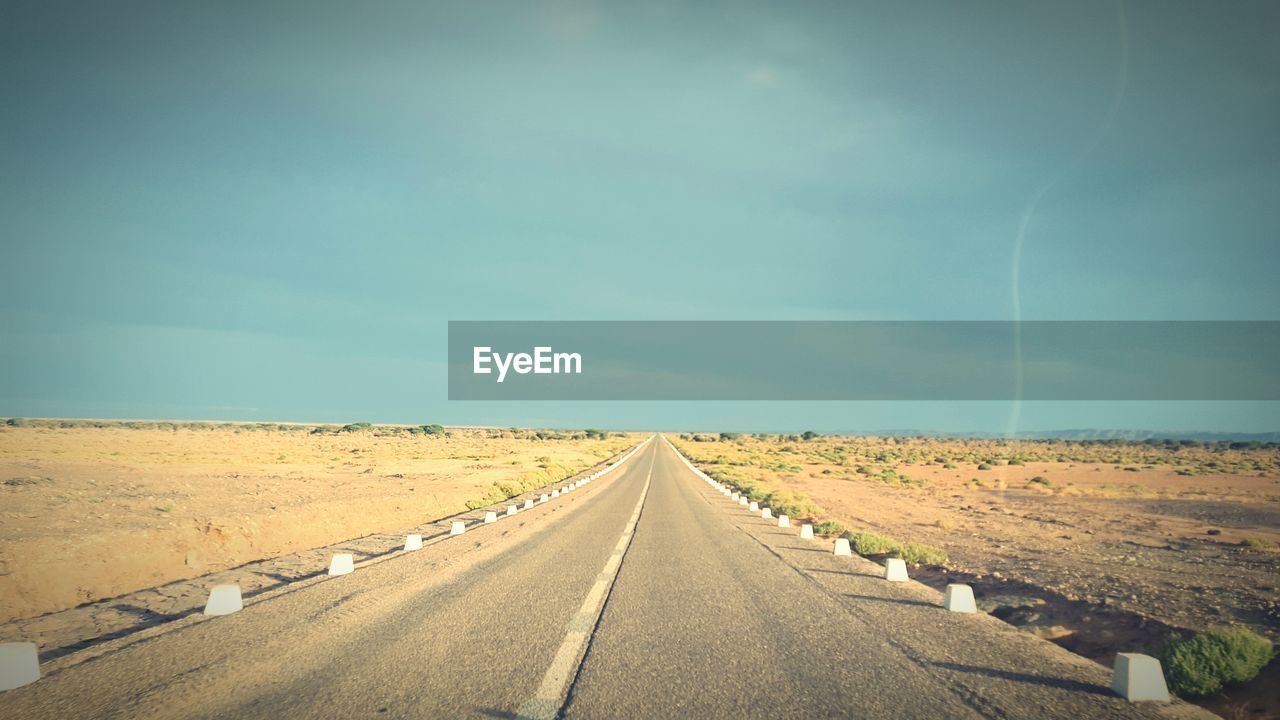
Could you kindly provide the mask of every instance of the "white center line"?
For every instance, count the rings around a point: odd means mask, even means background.
[[[622,560],[633,536],[650,484],[655,457],[651,461],[643,488],[634,510],[617,543],[578,611],[568,623],[566,635],[534,696],[519,708],[516,715],[523,720],[550,720],[556,717],[565,699],[570,684],[582,659],[589,639],[602,611],[604,601],[617,575]]]

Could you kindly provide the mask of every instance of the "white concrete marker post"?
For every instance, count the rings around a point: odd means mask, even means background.
[[[1135,653],[1117,653],[1113,671],[1112,690],[1130,702],[1139,702],[1148,701],[1165,703],[1170,701],[1170,697],[1160,663],[1156,658],[1147,655]]]
[[[899,558],[886,558],[884,579],[889,581],[898,582],[904,582],[909,579],[905,562],[903,559]]]
[[[484,523],[488,524],[496,522],[498,518],[495,511],[487,511],[484,519]]]
[[[757,512],[760,508],[759,503],[755,501],[751,501],[748,505],[748,510],[752,512]]]
[[[810,524],[802,524],[800,532],[800,539],[813,539],[814,537],[813,526]]]
[[[790,523],[788,515],[783,514],[778,517],[778,527],[786,528],[790,527]]]
[[[554,498],[558,498],[560,495],[560,489],[556,489],[551,492],[551,497]]]
[[[971,586],[963,584],[948,584],[945,590],[944,601],[944,608],[950,612],[965,613],[976,613],[977,609],[973,591]]]
[[[238,584],[220,584],[212,588],[203,613],[204,615],[217,616],[228,615],[243,609],[241,590]]]
[[[770,508],[766,507],[761,510],[761,517],[764,519],[772,519],[772,512]]]
[[[453,521],[451,525],[450,534],[451,536],[464,534],[466,529],[465,521]]]
[[[851,556],[851,550],[848,538],[841,537],[836,539],[834,545],[834,555],[839,556]]]
[[[526,510],[533,508],[534,503],[533,499],[530,498],[525,500],[523,507]]]
[[[37,645],[32,642],[7,642],[0,644],[0,691],[14,689],[37,681],[40,677]]]
[[[539,499],[539,503],[545,503],[549,501],[549,497],[546,493],[542,494],[541,495]]]
[[[518,511],[516,505],[509,505],[506,510],[506,516],[512,516],[516,515]]]
[[[337,553],[332,556],[328,572],[329,576],[335,576],[349,574],[354,571],[354,558],[352,553]]]
[[[745,496],[740,496],[738,503],[743,506],[747,506],[749,502],[748,498]]]
[[[414,551],[422,549],[423,545],[422,535],[418,534],[408,534],[406,538],[404,549],[406,551]]]

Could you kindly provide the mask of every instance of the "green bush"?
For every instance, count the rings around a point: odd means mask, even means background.
[[[443,435],[445,432],[445,428],[439,424],[428,424],[420,426],[422,432],[429,435]]]
[[[838,521],[831,520],[827,520],[817,524],[814,528],[814,534],[824,536],[839,536],[849,532],[848,528]]]
[[[850,541],[857,553],[861,555],[874,555],[899,552],[902,548],[901,544],[892,538],[872,532],[857,532],[851,534]]]
[[[985,463],[980,463],[977,467],[978,470],[988,470],[992,467],[990,465],[984,462]]]
[[[1172,636],[1157,653],[1170,688],[1176,694],[1186,697],[1202,697],[1216,692],[1225,685],[1247,682],[1255,677],[1272,660],[1273,648],[1269,640],[1245,628],[1214,628],[1190,637]]]
[[[945,551],[937,547],[914,543],[907,543],[894,553],[898,557],[902,558],[906,563],[916,565],[922,564],[929,565],[941,565],[946,562],[948,557]]]
[[[821,508],[811,501],[807,495],[786,490],[774,490],[763,499],[764,504],[771,508],[775,515],[786,515],[792,518],[798,519],[814,517],[822,512]]]

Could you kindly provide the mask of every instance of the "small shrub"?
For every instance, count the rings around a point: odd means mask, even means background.
[[[1189,638],[1178,636],[1171,637],[1157,652],[1171,691],[1183,697],[1201,697],[1215,693],[1225,685],[1249,682],[1272,660],[1273,650],[1269,640],[1245,628],[1218,628],[1208,630]]]
[[[859,532],[851,534],[850,541],[858,554],[863,555],[874,555],[899,552],[902,548],[899,542],[889,537],[873,532]]]
[[[988,463],[984,462],[978,465],[977,468],[979,470],[988,470],[992,468]]]
[[[821,513],[821,508],[811,501],[807,495],[786,490],[776,490],[764,497],[764,503],[772,509],[775,516],[784,514],[797,519],[814,517]]]
[[[1274,547],[1274,543],[1262,538],[1251,537],[1241,540],[1240,545],[1244,547],[1255,549],[1268,549]]]
[[[466,507],[473,510],[500,502],[510,497],[498,483],[492,483],[485,495],[479,498],[473,498],[465,503]]]
[[[430,435],[441,435],[445,434],[445,428],[439,424],[429,424],[420,426],[420,430],[424,433]]]
[[[902,558],[906,563],[916,565],[922,564],[931,565],[941,565],[947,561],[947,555],[945,551],[937,547],[921,544],[907,543],[894,553],[898,557]]]
[[[830,520],[826,520],[815,525],[814,529],[815,535],[830,536],[839,536],[849,532],[848,528],[838,521]]]

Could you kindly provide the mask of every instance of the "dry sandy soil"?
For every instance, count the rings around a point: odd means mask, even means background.
[[[566,477],[635,443],[620,433],[601,438],[540,439],[528,432],[452,429],[442,436],[383,426],[354,430],[244,426],[175,427],[140,424],[140,430],[126,427],[0,427],[0,623],[50,613],[93,601],[363,536],[410,527]]]
[[[687,436],[668,436],[708,473],[765,491],[799,493],[790,500],[810,503],[814,520],[837,520],[853,531],[873,531],[903,542],[921,543],[944,550],[948,559],[938,567],[918,567],[913,575],[931,584],[970,582],[986,611],[1109,665],[1115,652],[1155,647],[1168,633],[1239,623],[1280,642],[1280,453],[1275,448],[1127,445],[866,438],[771,439],[745,438],[698,442]],[[1241,709],[1230,703],[1249,702],[1245,717],[1280,714],[1275,662],[1248,692],[1207,704],[1230,715]]]

